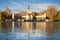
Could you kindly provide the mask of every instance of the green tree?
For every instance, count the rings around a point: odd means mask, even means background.
[[[54,20],[60,21],[60,11],[57,11],[57,14],[54,18]]]
[[[1,14],[3,13],[0,11],[0,20],[2,20]]]
[[[6,20],[5,19],[4,14],[3,13],[5,12],[0,12],[0,21]]]
[[[57,11],[57,10],[55,6],[50,6],[46,12],[48,18],[50,18],[50,20],[54,20],[55,15],[56,17]]]

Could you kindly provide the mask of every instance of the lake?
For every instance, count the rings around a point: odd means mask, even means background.
[[[60,22],[20,22],[22,21],[18,22],[14,21],[16,22],[12,21],[14,22],[8,21],[0,21],[0,40],[60,40]]]

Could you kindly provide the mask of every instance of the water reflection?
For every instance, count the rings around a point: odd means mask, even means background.
[[[44,31],[46,31],[46,22],[37,22],[36,25],[36,29]]]
[[[32,22],[31,25],[31,27],[32,31],[36,29],[36,22]]]
[[[17,31],[21,32],[19,31],[22,30],[22,22],[18,22],[18,27]]]
[[[42,39],[46,40],[44,39],[49,40],[56,40],[60,38],[59,34],[60,36],[60,23],[58,22],[16,22],[12,21],[14,22],[8,21],[3,21],[5,22],[0,22],[0,35],[3,35],[1,38],[2,39],[3,38],[7,39],[5,38],[6,36],[8,40],[9,39],[13,40],[16,39],[21,39],[21,38],[25,40],[24,38],[28,39],[26,38],[29,37],[29,39],[33,40],[39,39],[40,40],[40,39],[44,40]],[[4,34],[6,34],[5,37],[4,37]],[[1,33],[2,33],[3,34],[1,34]],[[12,37],[13,38],[11,38],[11,37]],[[42,38],[41,39],[41,37],[42,37]],[[31,39],[31,38],[32,38],[33,39]]]
[[[0,22],[0,32],[2,28],[2,22]]]
[[[0,24],[0,28],[1,32],[2,32],[6,33],[11,32],[11,22],[9,22],[3,21],[5,22],[1,21]]]
[[[12,32],[14,32],[14,20],[12,23]]]
[[[56,26],[54,26],[54,22],[47,22],[46,26],[47,28],[46,32],[47,30],[48,34],[49,36],[49,34],[52,35],[52,38],[56,31]]]

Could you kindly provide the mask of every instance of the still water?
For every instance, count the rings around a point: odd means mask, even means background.
[[[60,40],[60,22],[15,22],[7,21],[3,21],[5,22],[0,22],[0,40]]]

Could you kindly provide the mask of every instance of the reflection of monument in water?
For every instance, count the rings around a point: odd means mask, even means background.
[[[12,32],[14,32],[14,20],[12,23]]]
[[[55,32],[56,27],[55,29],[54,24],[53,22],[26,22],[24,23],[23,21],[22,26],[23,29],[22,30],[27,32],[29,36],[30,32],[31,32],[35,30],[40,30],[44,32],[45,32],[49,33],[46,35],[51,35],[53,37],[55,33]]]
[[[24,22],[22,22],[22,31],[25,31],[26,29],[26,23]]]
[[[31,29],[31,22],[26,22],[26,31],[29,33]]]
[[[53,22],[22,22],[21,27],[22,25],[22,30],[28,31],[33,30],[31,31],[36,30],[41,30],[46,32],[50,32],[48,33],[53,34],[55,31],[55,27]]]
[[[31,28],[32,32],[34,30],[36,30],[36,22],[31,22]]]
[[[37,22],[36,25],[36,30],[39,30],[46,31],[46,22]]]
[[[35,30],[36,28],[36,23],[34,22],[22,22],[22,25],[21,23],[22,29],[21,27],[22,31],[24,31],[29,32]]]
[[[31,31],[36,30],[36,22],[26,22],[26,31]]]

